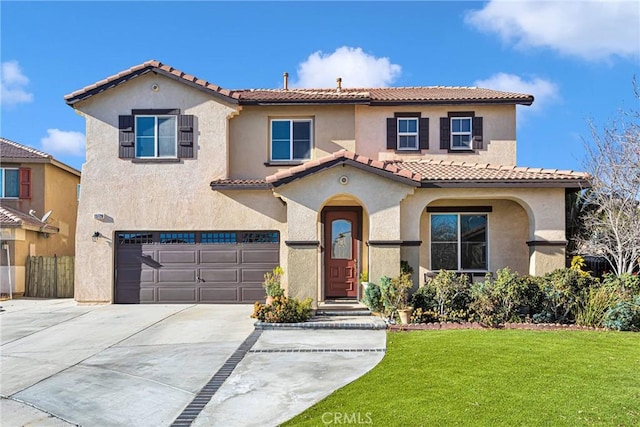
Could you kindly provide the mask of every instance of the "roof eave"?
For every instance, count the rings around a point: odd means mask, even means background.
[[[213,191],[229,191],[250,190],[268,190],[273,187],[269,184],[219,184],[212,182],[210,185]]]
[[[348,100],[342,99],[340,100],[303,100],[297,101],[293,100],[281,101],[266,101],[240,100],[240,105],[247,105],[270,106],[311,105],[366,105],[370,104],[370,100]]]
[[[371,106],[385,106],[408,105],[521,105],[530,106],[533,102],[533,98],[521,98],[517,99],[470,99],[448,100],[372,100],[370,103]]]
[[[590,184],[587,180],[579,179],[542,179],[540,180],[423,180],[420,187],[423,188],[458,188],[465,187],[469,188],[484,187],[498,188],[511,187],[536,188],[568,188],[583,189],[590,188]]]

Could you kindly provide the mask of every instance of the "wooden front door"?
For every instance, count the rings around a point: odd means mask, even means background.
[[[325,298],[357,298],[358,270],[360,223],[361,213],[355,209],[349,209],[339,210],[335,208],[325,211],[325,234],[324,238],[325,264]]]

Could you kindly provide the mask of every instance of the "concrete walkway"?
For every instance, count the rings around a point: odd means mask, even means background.
[[[247,305],[107,305],[97,306],[77,305],[73,300],[18,300],[0,302],[1,367],[0,372],[0,425],[77,426],[156,426],[171,425],[196,398],[203,397],[199,393],[252,332],[254,320],[249,318],[252,307]],[[285,329],[257,331],[258,339],[213,394],[208,394],[192,425],[206,426],[215,425],[225,426],[275,425],[290,418],[369,370],[381,360],[384,354],[386,336],[384,330],[306,330]]]

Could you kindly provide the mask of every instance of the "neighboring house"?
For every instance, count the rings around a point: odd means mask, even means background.
[[[87,119],[87,151],[77,233],[76,300],[90,302],[143,303],[184,302],[251,302],[265,297],[261,285],[264,272],[279,264],[285,269],[284,283],[290,296],[318,301],[358,297],[358,273],[366,269],[372,281],[398,274],[401,259],[413,266],[416,285],[430,272],[445,268],[481,276],[507,266],[521,273],[542,274],[565,265],[565,193],[588,185],[585,173],[516,167],[516,105],[531,105],[533,96],[469,87],[289,89],[275,89],[227,90],[156,61],[148,61],[65,96],[65,101]]]
[[[25,292],[25,268],[28,256],[56,256],[74,255],[76,222],[78,202],[77,194],[80,181],[80,172],[64,163],[58,161],[48,154],[4,138],[0,138],[0,239],[3,243],[2,248],[0,280],[2,293],[9,293],[9,283],[12,284],[13,293],[19,295]]]

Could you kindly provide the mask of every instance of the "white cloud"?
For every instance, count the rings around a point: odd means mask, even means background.
[[[41,143],[43,150],[53,154],[68,154],[76,156],[80,156],[84,154],[85,148],[85,136],[82,132],[68,131],[62,131],[58,129],[47,129],[48,136],[42,138]]]
[[[291,86],[301,88],[332,88],[336,86],[336,78],[342,77],[342,87],[386,87],[395,81],[401,73],[401,65],[392,64],[389,58],[384,57],[378,58],[365,52],[360,48],[355,48],[344,46],[329,54],[318,51],[312,54],[303,62],[299,66],[297,72],[297,81],[293,82]]]
[[[536,77],[526,80],[517,75],[505,73],[497,73],[484,80],[478,80],[474,82],[474,85],[479,87],[496,90],[529,94],[534,96],[534,101],[532,105],[527,107],[517,107],[518,121],[523,121],[523,114],[530,112],[541,112],[546,106],[559,98],[559,90],[556,84],[551,81]]]
[[[467,13],[464,21],[482,31],[497,33],[505,42],[514,43],[518,48],[537,47],[550,48],[564,54],[580,57],[587,60],[601,60],[616,56],[637,59],[640,55],[640,8],[637,1],[555,1],[551,2],[535,0],[509,1],[492,0],[482,9]]]
[[[0,68],[1,72],[0,77],[0,101],[3,107],[11,107],[21,103],[27,103],[33,101],[33,94],[28,92],[26,88],[30,80],[23,74],[17,61],[7,61],[2,63]]]

